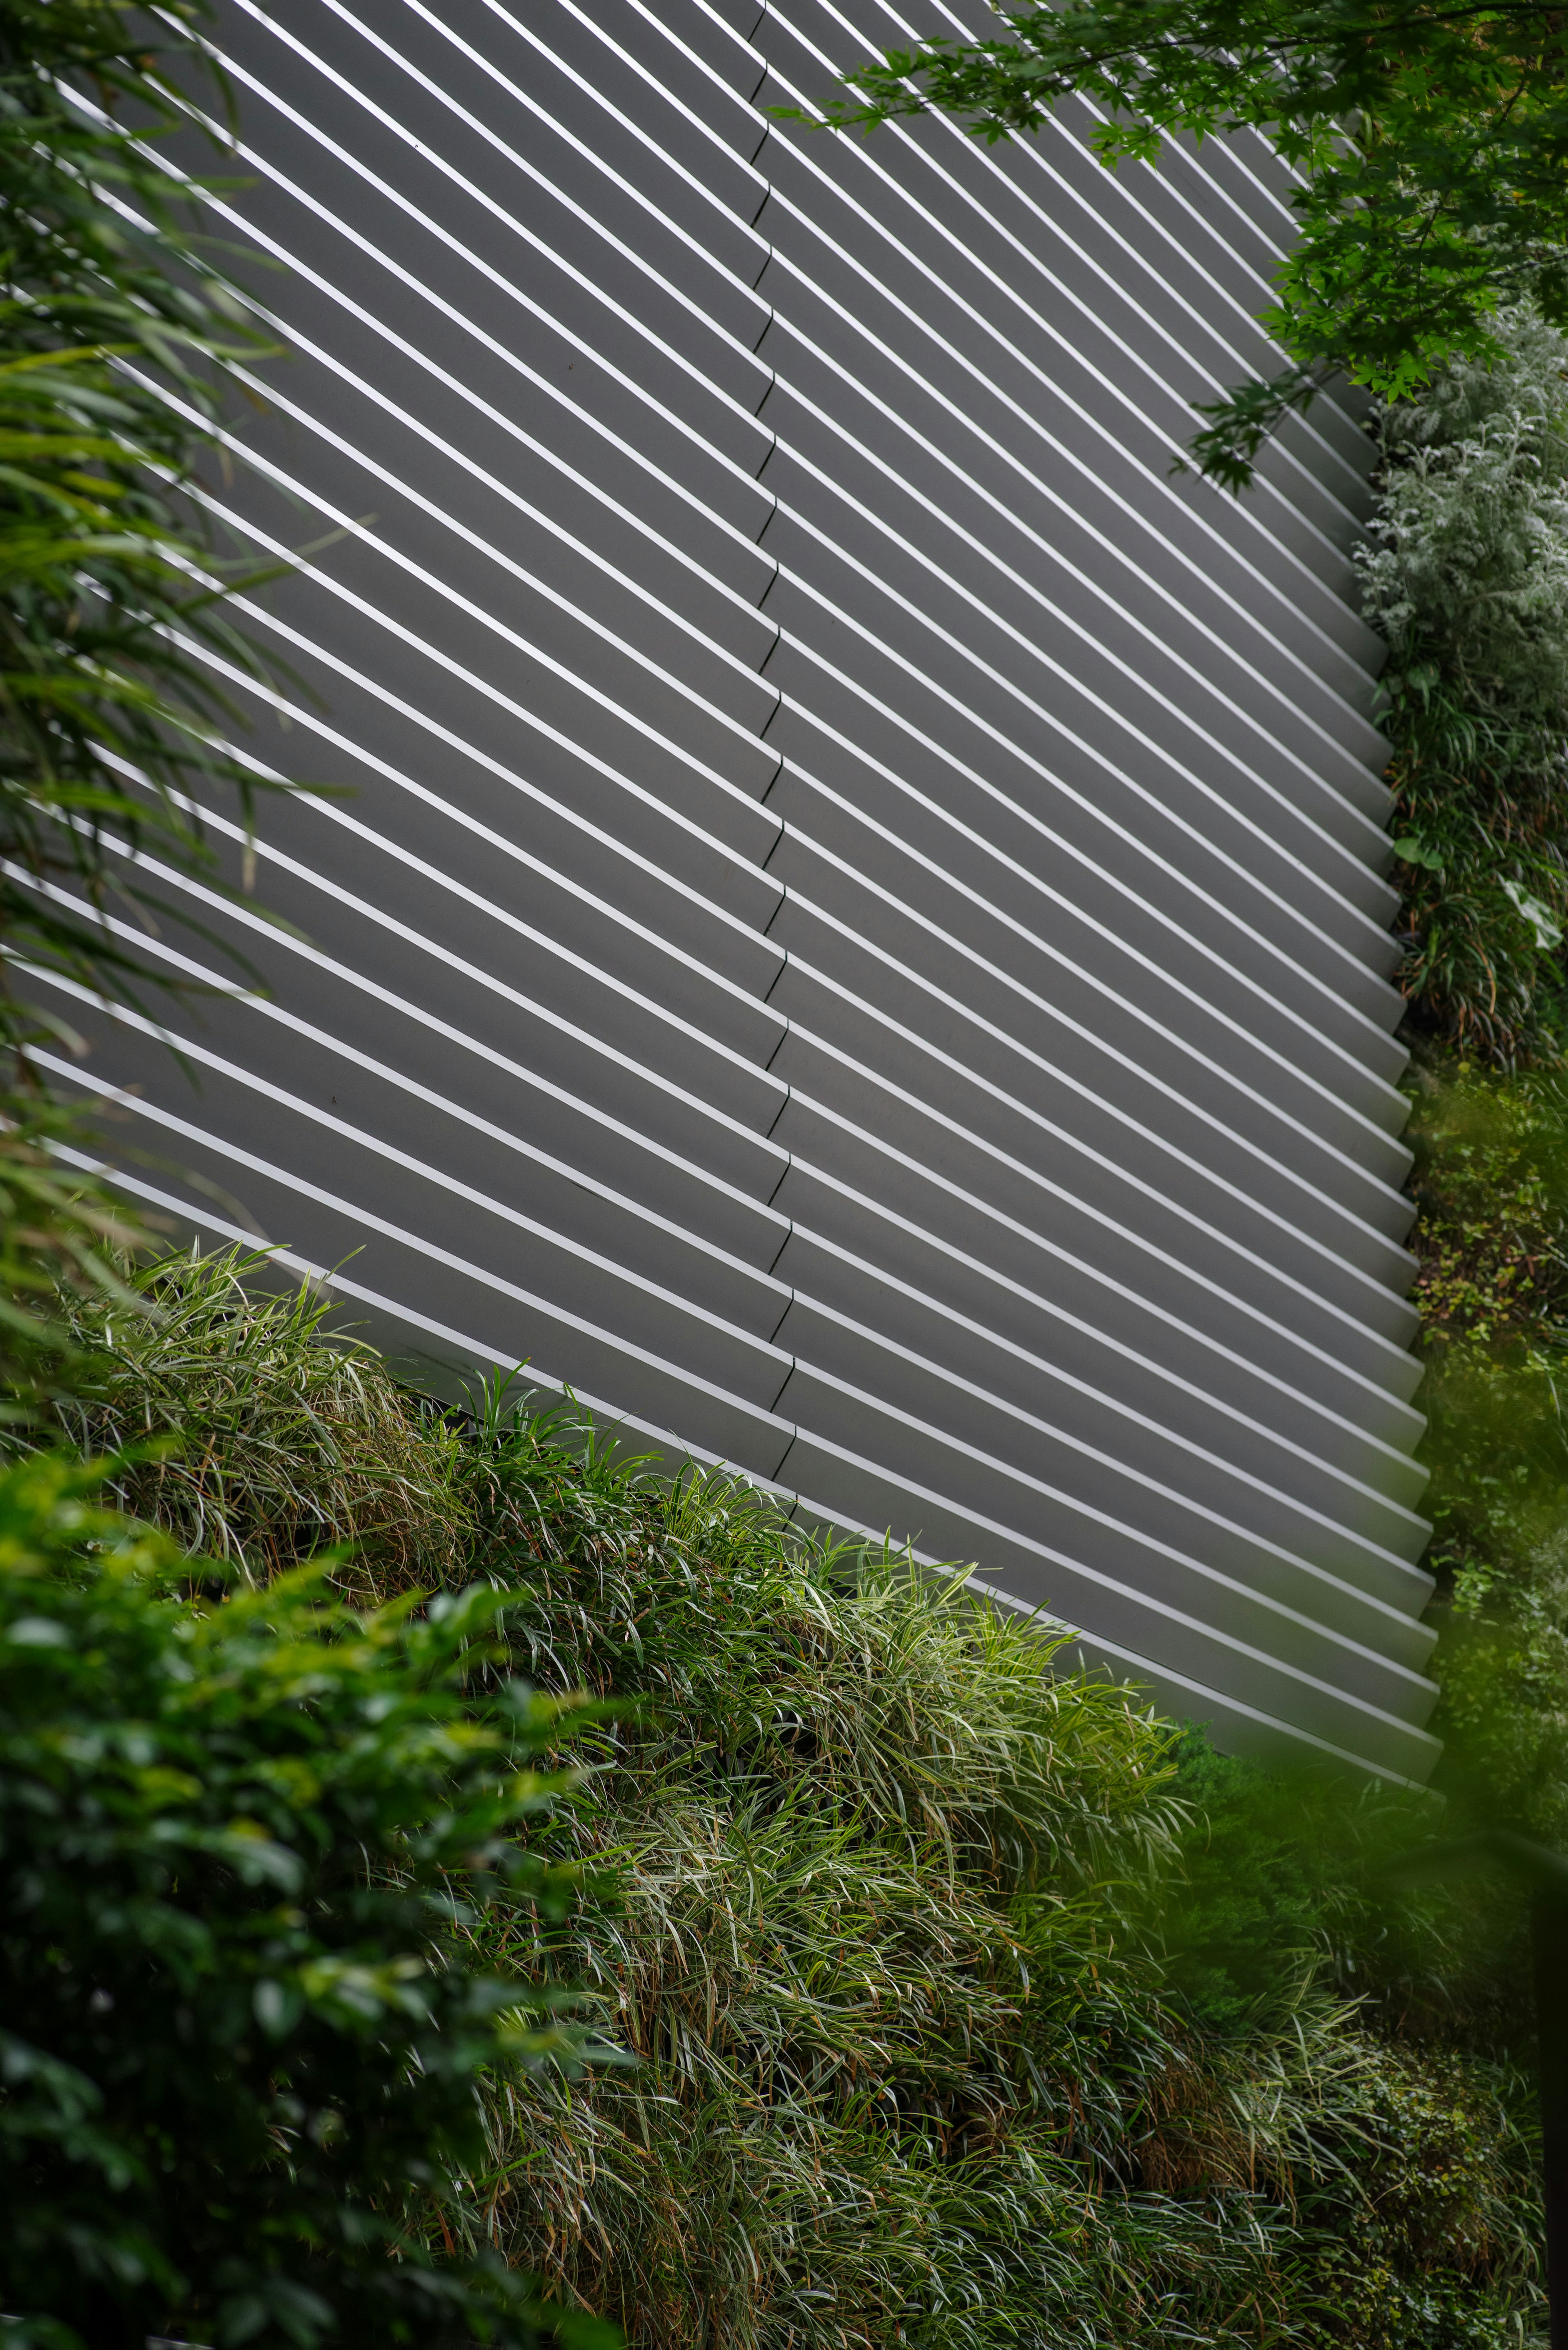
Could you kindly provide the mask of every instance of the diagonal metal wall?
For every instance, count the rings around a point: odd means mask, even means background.
[[[894,1534],[1084,1627],[1085,1643],[1234,1742],[1303,1739],[1401,1776],[1430,1765],[1406,1223],[1379,741],[1367,714],[1378,648],[1353,613],[1348,557],[1366,462],[1353,421],[1324,402],[1239,504],[1169,471],[1201,399],[1269,358],[1250,321],[1288,227],[1279,168],[1255,142],[1107,176],[1085,151],[1086,112],[1019,151],[987,151],[939,122],[852,141],[769,126],[762,106],[825,94],[831,71],[909,29],[877,0],[225,0],[221,25],[250,185],[217,205],[225,234],[282,265],[247,274],[287,348],[212,497],[249,542],[303,556],[252,617],[298,681],[275,710],[234,680],[271,764],[348,793],[268,812],[258,890],[302,935],[245,937],[274,993],[182,1021],[194,1092],[140,1022],[74,1005],[156,1171],[136,1178],[210,1233],[234,1226],[194,1173],[286,1247],[369,1307],[377,1334],[448,1361],[513,1363],[801,1495],[815,1513]],[[220,967],[172,931],[152,951]]]

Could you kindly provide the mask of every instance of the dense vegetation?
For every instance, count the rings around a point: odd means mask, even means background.
[[[99,1472],[47,1451],[0,1476],[0,2287],[7,2342],[54,2350],[172,2334],[220,2343],[384,2345],[473,2334],[511,2344],[533,2336],[530,2288],[492,2255],[447,2256],[429,2239],[431,2204],[461,2210],[463,2178],[483,2157],[480,2077],[500,2087],[549,2059],[577,2061],[576,2035],[535,2022],[549,1993],[475,1957],[475,1944],[564,1899],[576,1879],[530,1848],[527,1821],[559,1787],[522,1766],[557,1736],[556,1711],[506,1673],[501,1595],[485,1586],[365,1613],[334,1597],[324,1563],[249,1591],[94,1502]]]
[[[742,1485],[645,1476],[563,1413],[518,1417],[497,1397],[460,1429],[393,1387],[369,1354],[323,1337],[317,1307],[257,1294],[255,1261],[180,1257],[125,1275],[153,1312],[76,1307],[79,1394],[57,1409],[79,1442],[185,1435],[178,1456],[126,1462],[112,1489],[171,1540],[203,1540],[257,1589],[213,1609],[215,1569],[185,1567],[199,1638],[239,1651],[272,1625],[285,1669],[299,1641],[394,1639],[424,1622],[449,1659],[448,1614],[295,1620],[323,1594],[299,1565],[326,1536],[359,1544],[330,1570],[341,1600],[379,1608],[400,1592],[483,1588],[513,1672],[546,1692],[589,1691],[609,1718],[576,1730],[554,1760],[586,1773],[580,1797],[528,1827],[528,1866],[580,1884],[564,1912],[513,1891],[462,1913],[474,1963],[535,2004],[543,1987],[579,1986],[587,2026],[635,2057],[631,2069],[522,2068],[493,2054],[481,2146],[460,2142],[430,2183],[421,2259],[493,2258],[617,2323],[638,2350],[710,2341],[774,2350],[868,2350],[902,2342],[1125,2350],[1142,2343],[1438,2345],[1512,2344],[1533,2292],[1527,2104],[1498,2033],[1473,2027],[1463,1974],[1443,1957],[1449,1897],[1394,1914],[1376,1891],[1379,1861],[1425,1824],[1380,1798],[1283,1789],[1151,1718],[1136,1691],[1054,1669],[1040,1635],[879,1555],[815,1548]],[[44,1616],[94,1604],[78,1536]],[[221,1848],[208,1857],[220,1919],[248,1898]],[[198,1736],[206,1683],[179,1691],[172,1730]],[[78,2054],[87,2077],[120,2043],[99,2019]],[[208,2106],[174,2079],[192,2140],[215,2127]],[[199,2340],[245,2339],[208,2296]],[[88,1527],[112,1562],[147,1534]],[[313,1753],[338,1722],[336,1700],[311,1713]],[[27,1653],[12,1687],[47,1711]],[[74,1915],[90,1950],[100,1915],[88,1901]],[[0,1669],[0,1715],[26,1713]]]
[[[1421,1032],[1486,1062],[1554,1061],[1561,1050],[1563,949],[1568,908],[1568,339],[1522,305],[1502,312],[1496,326],[1503,357],[1492,367],[1453,364],[1421,398],[1377,414],[1380,499],[1361,562],[1367,614],[1389,641],[1386,722],[1394,741],[1396,875],[1403,899],[1405,954],[1400,977]]]
[[[1568,1435],[1563,1420],[1563,1377],[1568,1367],[1568,1088],[1555,1072],[1510,1077],[1474,1064],[1422,1072],[1414,1125],[1420,1218],[1415,1233],[1428,1372],[1423,1391],[1434,1476],[1428,1505],[1436,1525],[1430,1561],[1439,1578],[1444,1697],[1439,1728],[1453,1746],[1445,1776],[1461,1813],[1516,1826],[1568,1849]]]
[[[1501,311],[1498,363],[1447,367],[1422,396],[1377,416],[1381,501],[1364,562],[1370,614],[1391,641],[1387,699],[1405,953],[1400,975],[1411,1005],[1416,1290],[1422,1318],[1442,1699],[1434,1725],[1449,1742],[1440,1775],[1454,1828],[1511,1826],[1561,1850],[1568,1848],[1568,1444],[1562,1403],[1568,1357],[1568,1070],[1564,869],[1568,857],[1567,339],[1526,304]],[[1467,2030],[1527,2047],[1532,2009],[1518,1903],[1491,1886],[1471,1896]]]
[[[159,866],[223,889],[201,809],[226,795],[248,822],[258,781],[223,741],[235,718],[202,656],[258,667],[225,602],[244,571],[208,535],[199,475],[235,347],[256,356],[179,177],[160,168],[158,140],[186,125],[185,89],[224,109],[196,39],[201,0],[143,16],[109,0],[0,0],[0,1415],[17,1456],[0,1486],[0,2332],[10,2344],[67,2350],[170,2334],[223,2345],[534,2340],[542,2323],[528,2278],[472,2237],[466,2185],[485,2153],[481,2084],[496,2095],[545,2061],[569,2072],[586,2053],[581,2028],[549,2020],[557,1994],[496,1959],[493,1946],[557,1907],[578,1877],[538,1849],[536,1814],[564,1785],[531,1770],[560,1712],[514,1679],[490,1585],[355,1607],[322,1539],[358,1537],[355,1596],[365,1602],[378,1523],[407,1568],[428,1532],[417,1513],[451,1498],[428,1474],[432,1448],[385,1388],[319,1347],[303,1393],[215,1341],[238,1291],[222,1281],[187,1327],[129,1276],[136,1228],[106,1184],[66,1171],[56,1151],[91,1145],[82,1114],[39,1086],[29,1048],[69,1033],[30,997],[38,970],[119,1003],[164,983],[137,954],[138,923],[182,919],[158,894]],[[140,1341],[136,1376],[117,1389],[111,1369]],[[193,1461],[192,1429],[205,1409],[209,1441]],[[306,1308],[286,1333],[310,1344]]]
[[[1435,1565],[1444,1631],[1442,1731],[1452,1745],[1445,1778],[1459,1807],[1568,1842],[1568,1555],[1563,1549],[1568,1461],[1561,1400],[1568,1346],[1568,339],[1525,304],[1501,312],[1497,365],[1450,364],[1421,396],[1376,415],[1380,499],[1362,562],[1368,613],[1389,639],[1386,719],[1394,745],[1396,864],[1405,949],[1399,977],[1410,1003],[1417,1283],[1426,1356]]]

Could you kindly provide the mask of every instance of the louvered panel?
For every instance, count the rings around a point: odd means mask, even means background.
[[[974,1563],[981,1587],[1080,1627],[1085,1646],[1236,1743],[1307,1745],[1411,1778],[1431,1761],[1404,1170],[1373,639],[1355,615],[1348,553],[1366,499],[1364,441],[1332,400],[1286,433],[1240,504],[1170,473],[1199,400],[1268,359],[1252,315],[1289,228],[1286,174],[1256,140],[1107,176],[1087,152],[1085,109],[1026,148],[990,151],[932,121],[849,142],[770,126],[763,106],[825,96],[833,72],[901,30],[869,1],[546,0],[226,0],[220,19],[249,182],[213,200],[220,228],[276,265],[251,272],[258,312],[293,356],[266,369],[208,494],[222,528],[296,567],[249,602],[249,624],[288,670],[273,692],[229,677],[263,761],[334,794],[268,809],[258,889],[290,933],[186,888],[207,942],[169,932],[146,951],[219,992],[179,1018],[194,1091],[142,1016],[67,1003],[137,1142],[131,1182],[210,1236],[260,1231],[364,1309],[377,1336],[434,1379],[524,1359],[659,1445],[734,1463],[826,1518]],[[223,943],[265,968],[266,1002],[236,992]]]

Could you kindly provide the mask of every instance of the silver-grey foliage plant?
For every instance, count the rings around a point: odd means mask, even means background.
[[[1455,682],[1510,733],[1510,760],[1561,758],[1568,734],[1568,434],[1564,431],[1568,338],[1527,310],[1514,310],[1502,322],[1509,361],[1502,369],[1456,363],[1420,401],[1395,406],[1382,418],[1381,441],[1388,463],[1381,511],[1360,560],[1368,612],[1389,640],[1395,669],[1405,671],[1442,645]]]
[[[1394,743],[1396,873],[1405,904],[1403,987],[1425,1023],[1499,1061],[1557,1057],[1559,962],[1568,908],[1568,338],[1521,305],[1499,316],[1504,359],[1492,367],[1455,362],[1417,399],[1388,408],[1375,421],[1381,457],[1379,504],[1358,557],[1366,616],[1389,643],[1385,722]]]

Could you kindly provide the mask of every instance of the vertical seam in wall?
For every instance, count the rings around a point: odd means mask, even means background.
[[[757,601],[758,613],[765,617],[767,603],[778,577],[779,564],[773,558]],[[782,693],[774,686],[772,704],[759,729],[759,740],[764,743],[782,706]],[[748,104],[755,106],[767,82],[769,70],[765,57],[757,57],[757,78],[748,96]],[[749,161],[757,168],[772,136],[772,125],[763,120]],[[777,512],[776,494],[769,491],[767,510],[756,535],[760,551]],[[764,681],[782,633],[775,623],[757,673]],[[751,220],[753,227],[766,209],[773,189],[763,164],[763,185]],[[763,999],[770,1003],[788,964],[788,950],[785,946]],[[769,297],[752,348],[759,350],[774,320],[774,305]],[[770,363],[754,413],[762,417],[776,380]],[[770,1336],[776,1340],[795,1299],[793,1282]],[[771,429],[756,470],[761,484],[777,443]],[[787,899],[787,882],[783,884],[763,931],[769,937]],[[752,284],[755,287],[765,275],[772,258],[771,238],[765,242]],[[790,1216],[768,1269],[772,1272],[785,1251],[794,1228]],[[781,822],[762,864],[767,872],[788,828]],[[794,1369],[794,1351],[772,1402],[775,1410],[788,1388]],[[768,17],[768,0],[763,0],[746,39],[753,45]],[[789,1035],[788,1013],[765,1066],[771,1069]],[[787,1145],[784,1163],[768,1198],[771,1204],[794,1164]],[[783,770],[783,757],[775,753],[775,766],[760,803],[765,806]],[[787,1079],[782,1099],[767,1131],[772,1136],[791,1099]],[[781,1474],[795,1440],[796,1430],[792,1421],[787,1443],[773,1473]]]

